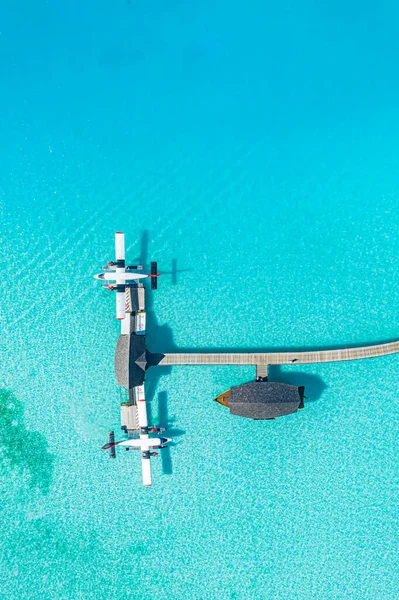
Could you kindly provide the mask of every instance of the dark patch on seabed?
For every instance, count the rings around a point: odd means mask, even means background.
[[[0,458],[1,462],[9,465],[11,469],[26,471],[30,474],[30,487],[39,489],[43,494],[47,494],[50,488],[54,465],[54,456],[48,452],[48,444],[46,439],[41,433],[27,430],[24,422],[23,405],[10,390],[2,389],[0,393]]]

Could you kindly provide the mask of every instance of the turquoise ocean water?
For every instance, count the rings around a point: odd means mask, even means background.
[[[110,428],[119,428],[119,392],[114,380],[113,355],[118,333],[113,298],[91,278],[113,254],[113,232],[125,230],[128,260],[158,260],[163,276],[153,297],[147,344],[153,350],[327,347],[398,339],[399,196],[398,9],[392,2],[339,2],[327,8],[320,2],[140,2],[4,1],[0,21],[0,185],[2,260],[1,328],[2,388],[0,396],[1,440],[0,599],[59,600],[147,599],[394,600],[398,599],[398,356],[356,363],[271,368],[271,378],[305,385],[309,399],[303,412],[270,423],[237,419],[211,401],[215,395],[254,376],[253,368],[181,367],[149,372],[147,388],[153,421],[166,425],[177,443],[153,467],[153,488],[143,488],[137,456],[121,452],[113,462],[100,450]]]

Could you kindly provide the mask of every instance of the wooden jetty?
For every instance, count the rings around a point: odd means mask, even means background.
[[[257,366],[257,375],[261,377],[267,376],[267,365],[302,364],[320,363],[374,358],[392,354],[399,353],[399,340],[389,343],[357,347],[328,350],[297,351],[255,353],[181,353],[165,354],[162,359],[158,362],[158,366],[186,365],[250,365]]]
[[[144,336],[135,336],[134,331],[134,320],[137,313],[145,310],[145,289],[142,284],[128,286],[125,291],[125,318],[121,322],[121,336],[119,337],[115,354],[115,372],[118,384],[122,386],[126,391],[120,406],[121,427],[130,437],[139,430],[139,417],[137,403],[137,395],[142,393],[144,398],[144,391],[138,384],[143,382],[137,382],[134,377],[135,371],[137,376],[137,368],[134,363],[134,356],[132,356],[130,340],[134,337],[136,341],[141,343],[141,352],[145,353],[145,341]],[[144,381],[144,372],[142,378]]]

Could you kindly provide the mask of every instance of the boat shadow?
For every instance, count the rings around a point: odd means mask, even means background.
[[[275,382],[293,385],[299,387],[303,386],[305,389],[305,402],[311,402],[319,400],[322,395],[328,387],[321,377],[317,375],[300,371],[282,370],[281,365],[270,365],[268,369],[268,380]]]

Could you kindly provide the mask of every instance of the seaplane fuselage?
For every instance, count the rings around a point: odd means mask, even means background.
[[[151,275],[122,270],[120,271],[108,271],[95,275],[94,278],[96,279],[108,281],[113,281],[117,283],[125,284],[126,282],[151,277]]]

